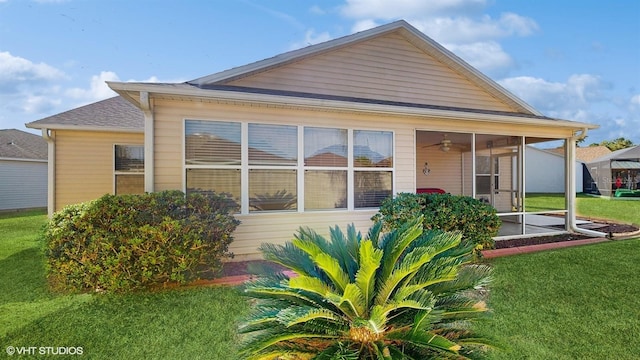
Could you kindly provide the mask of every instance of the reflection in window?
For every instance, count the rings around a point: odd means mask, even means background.
[[[305,195],[304,199],[305,205],[305,210],[342,209],[347,209],[347,170],[307,170],[305,173]]]
[[[249,201],[250,211],[256,211],[293,210],[297,209],[297,170],[273,170],[251,169],[249,172]]]
[[[379,207],[384,199],[392,196],[392,173],[389,171],[355,171],[354,176],[354,204],[355,208],[366,208]]]
[[[240,179],[241,173],[239,169],[187,169],[186,176],[186,183],[187,193],[203,191],[213,191],[217,193],[226,193],[228,194],[237,201],[240,201],[241,196]]]
[[[241,161],[241,128],[240,123],[204,121],[187,120],[185,123],[185,154],[186,164],[197,165],[201,164],[234,165],[239,165]]]
[[[354,130],[353,134],[354,140],[354,167],[393,167],[393,133],[388,131],[380,131]]]
[[[305,166],[328,167],[346,167],[348,163],[347,134],[347,129],[341,129],[306,127],[304,130],[304,154]]]
[[[249,157],[249,165],[297,165],[297,126],[292,126],[253,124],[249,124],[249,143],[248,147]]]
[[[134,145],[115,145],[114,150],[115,164],[114,168],[115,182],[115,195],[126,194],[140,194],[144,193],[144,146]]]

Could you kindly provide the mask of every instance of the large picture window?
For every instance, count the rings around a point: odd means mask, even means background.
[[[144,147],[140,145],[114,145],[114,191],[116,195],[123,194],[140,194],[144,193]]]
[[[210,190],[231,194],[242,206],[242,214],[273,211],[320,211],[324,210],[374,208],[379,206],[383,199],[392,195],[394,166],[393,151],[393,133],[389,131],[360,130],[217,121],[185,120],[185,179],[187,192]]]

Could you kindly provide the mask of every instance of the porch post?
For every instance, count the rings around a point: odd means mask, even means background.
[[[148,92],[140,92],[140,102],[144,115],[144,186],[145,192],[149,193],[154,192],[154,119],[152,106],[150,97]]]
[[[574,137],[565,139],[565,199],[567,214],[565,221],[565,230],[570,231],[575,227],[576,219],[575,208],[576,210],[576,189],[575,184],[576,180],[575,167],[576,155],[575,153],[576,141]]]

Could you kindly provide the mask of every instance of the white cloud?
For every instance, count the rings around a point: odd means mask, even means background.
[[[363,19],[365,20],[360,20],[356,22],[352,28],[352,32],[354,33],[370,29],[375,27],[379,25],[375,20],[369,19]]]
[[[466,43],[491,40],[512,36],[527,36],[532,34],[539,29],[537,24],[534,20],[511,13],[504,13],[499,19],[495,19],[487,15],[476,18],[463,16],[447,17],[412,17],[410,21],[414,26],[427,35],[439,42],[448,43]]]
[[[640,112],[640,94],[635,94],[637,95],[632,96],[629,101],[629,107],[632,111],[636,112]]]
[[[32,86],[45,84],[60,80],[65,78],[65,74],[61,71],[45,63],[36,63],[24,58],[12,55],[8,52],[0,52],[0,93],[13,93],[21,90],[18,89],[27,89]]]
[[[331,35],[328,32],[316,33],[314,29],[308,29],[305,34],[305,39],[299,42],[293,43],[290,47],[291,50],[299,49],[305,47],[315,44],[327,41],[332,39]]]
[[[73,88],[69,89],[64,93],[69,97],[78,100],[86,101],[90,102],[105,99],[117,95],[107,86],[106,81],[121,81],[115,72],[107,71],[102,71],[100,74],[92,76],[88,88]]]
[[[313,14],[318,15],[322,15],[326,14],[326,11],[319,6],[318,5],[314,5],[308,10]]]
[[[478,42],[467,44],[458,45],[452,44],[445,44],[444,46],[473,66],[483,72],[490,73],[495,73],[503,69],[513,66],[514,61],[502,48],[499,43],[492,41],[488,41],[486,42]]]
[[[509,78],[499,81],[500,84],[530,104],[544,113],[548,114],[555,113],[571,113],[575,114],[579,110],[588,108],[592,103],[607,100],[602,91],[609,88],[608,84],[602,82],[600,78],[596,76],[588,74],[571,75],[566,82],[550,82],[543,79],[525,76]]]
[[[454,13],[468,13],[475,12],[485,7],[487,2],[484,0],[398,0],[391,1],[385,0],[347,0],[345,5],[341,8],[341,13],[346,17],[359,19],[364,18],[371,18],[387,20],[393,19],[410,17],[415,18],[416,14],[421,14],[425,15],[430,14],[430,16]]]

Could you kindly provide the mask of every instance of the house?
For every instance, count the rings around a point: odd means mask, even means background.
[[[598,146],[576,147],[575,152],[576,150],[575,156],[577,160],[583,163],[588,163],[598,158],[606,155],[612,152],[607,146],[597,145]],[[565,150],[562,146],[558,148],[551,149],[547,150],[560,155],[564,155]]]
[[[539,149],[533,146],[527,146],[525,156],[525,171],[526,175],[525,182],[525,193],[565,193],[566,188],[565,173],[565,161],[564,154],[559,154],[554,151]],[[575,176],[575,192],[579,193],[583,192],[583,163],[579,158],[576,152],[576,160],[574,166]]]
[[[630,190],[636,190],[640,189],[640,145],[628,148],[618,150],[593,160],[586,165],[588,175],[585,179],[585,192],[592,194],[614,197],[617,189]]]
[[[49,141],[52,172],[51,210],[108,193],[177,189],[187,192],[211,190],[229,193],[242,205],[232,250],[238,260],[260,256],[256,248],[263,242],[283,243],[301,226],[308,226],[326,235],[330,225],[353,223],[358,229],[367,230],[381,200],[393,194],[435,188],[443,191],[480,198],[496,207],[506,225],[500,236],[528,236],[531,231],[558,232],[550,228],[533,230],[523,207],[524,145],[553,140],[565,140],[567,164],[575,163],[575,142],[596,125],[546,117],[406,22],[396,22],[182,83],[158,83],[108,82],[120,96],[27,124],[32,128],[40,129]],[[574,228],[575,174],[573,165],[565,167],[568,196],[565,226],[568,231]],[[268,210],[260,206],[269,199],[274,200]]]
[[[0,130],[0,211],[8,211],[47,207],[47,143],[40,136],[15,129]]]

